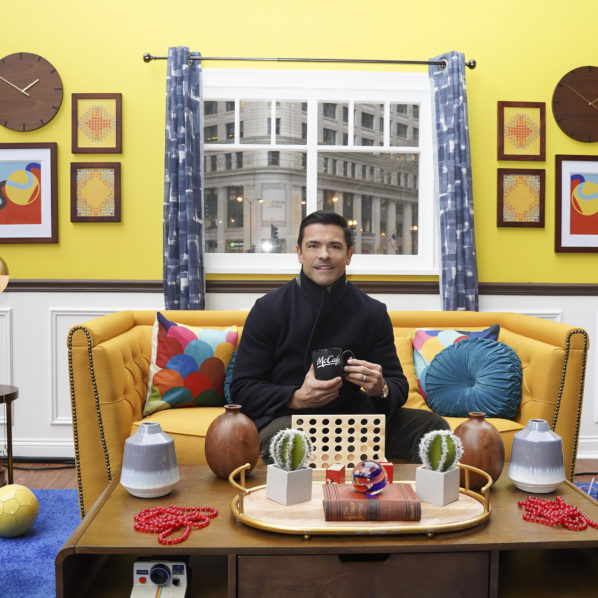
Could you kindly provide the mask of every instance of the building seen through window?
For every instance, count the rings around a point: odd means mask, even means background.
[[[204,203],[205,245],[207,253],[294,253],[299,223],[305,215],[310,183],[317,186],[317,208],[339,212],[350,222],[355,253],[369,255],[417,255],[419,222],[419,105],[387,102],[344,102],[318,101],[316,115],[308,110],[308,103],[299,97],[295,100],[250,100],[223,98],[204,102]],[[308,168],[314,168],[314,173],[308,176]]]

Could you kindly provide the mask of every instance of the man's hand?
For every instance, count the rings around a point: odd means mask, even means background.
[[[344,369],[349,374],[344,378],[348,381],[362,388],[370,396],[379,397],[382,393],[384,382],[383,374],[381,365],[357,359],[352,358],[347,361],[347,364]]]
[[[291,400],[287,403],[288,409],[298,409],[319,408],[329,403],[338,397],[339,392],[342,386],[342,378],[339,376],[329,380],[319,380],[315,378],[313,363],[306,375],[303,383],[301,387],[293,393]]]

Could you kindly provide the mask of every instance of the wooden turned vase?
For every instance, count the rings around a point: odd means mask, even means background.
[[[457,426],[454,432],[462,441],[464,452],[459,462],[476,467],[488,473],[494,482],[499,478],[504,466],[505,456],[504,443],[496,427],[486,420],[484,412],[469,412],[469,419]],[[474,490],[480,490],[488,481],[480,475],[469,471],[469,487]],[[465,472],[461,470],[460,486],[465,486]]]
[[[260,440],[257,428],[252,420],[241,412],[241,406],[236,404],[227,404],[225,408],[225,412],[214,419],[208,428],[205,439],[205,452],[207,463],[216,476],[223,479],[227,479],[230,473],[240,466],[248,463],[252,466],[247,472],[251,472],[260,457]]]

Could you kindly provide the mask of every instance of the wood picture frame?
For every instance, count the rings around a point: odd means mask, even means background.
[[[72,153],[104,154],[115,153],[122,153],[122,93],[72,93]]]
[[[502,168],[498,170],[497,183],[497,227],[520,227],[543,228],[545,224],[545,169],[512,169]]]
[[[555,252],[578,252],[585,253],[598,252],[598,179],[598,156],[580,155],[555,155]]]
[[[529,161],[544,161],[546,157],[546,107],[545,102],[522,102],[498,101],[498,160]]]
[[[58,243],[58,230],[57,207],[58,202],[57,183],[57,143],[0,143],[0,243],[6,244],[21,243]]]
[[[72,162],[71,167],[71,222],[121,222],[121,164],[117,162]]]

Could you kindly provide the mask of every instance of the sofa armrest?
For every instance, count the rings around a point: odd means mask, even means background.
[[[147,384],[151,344],[151,326],[135,325],[133,313],[124,311],[106,315],[73,327],[67,337],[68,358],[75,458],[81,516],[88,511],[97,496],[120,470],[125,439],[130,435],[133,421],[141,419]]]

